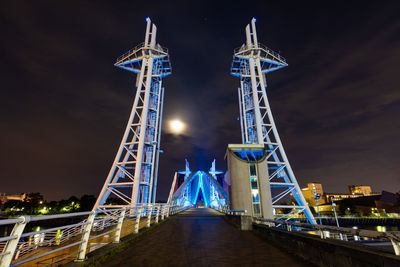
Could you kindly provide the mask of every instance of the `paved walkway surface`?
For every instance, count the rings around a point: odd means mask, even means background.
[[[191,209],[174,216],[168,221],[136,242],[129,248],[122,252],[115,255],[102,265],[109,266],[308,266],[297,259],[274,247],[264,240],[250,232],[240,231],[225,221],[222,214],[211,209]]]

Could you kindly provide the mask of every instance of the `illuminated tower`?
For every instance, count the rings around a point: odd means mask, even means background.
[[[287,66],[285,59],[262,44],[258,43],[255,24],[256,19],[252,18],[251,25],[246,25],[246,43],[239,48],[234,50],[234,56],[231,70],[231,74],[240,78],[240,88],[238,88],[240,112],[240,118],[242,134],[242,142],[245,144],[260,144],[264,145],[267,155],[268,173],[272,200],[271,204],[277,219],[281,219],[288,220],[301,213],[304,213],[311,224],[316,222],[302,194],[293,171],[289,163],[279,136],[271,111],[266,92],[266,74]],[[293,203],[288,205],[278,203],[291,194],[293,197]]]
[[[126,129],[113,164],[93,210],[110,207],[134,206],[138,203],[154,203],[156,194],[158,164],[161,129],[164,89],[162,85],[162,78],[172,73],[167,49],[156,43],[156,35],[157,27],[146,17],[147,24],[144,43],[140,44],[117,59],[115,66],[133,72],[137,74],[136,87],[136,94]],[[105,205],[108,198],[113,198],[115,205]]]

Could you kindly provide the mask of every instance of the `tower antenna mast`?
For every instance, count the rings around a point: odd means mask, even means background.
[[[145,41],[121,56],[116,61],[115,66],[137,74],[136,87],[136,94],[128,122],[120,145],[114,161],[93,210],[121,207],[131,207],[141,203],[155,203],[158,167],[164,91],[162,84],[162,78],[171,74],[171,67],[169,59],[168,50],[156,43],[156,37],[157,27],[151,23],[150,18],[146,18],[146,26]]]
[[[238,89],[240,112],[240,119],[243,144],[263,144],[267,154],[268,172],[270,187],[261,190],[271,190],[272,202],[275,218],[282,220],[289,220],[300,213],[304,213],[310,223],[315,223],[314,217],[310,210],[308,205],[303,196],[293,171],[288,160],[278,133],[272,114],[266,92],[266,74],[287,66],[286,60],[281,56],[262,44],[258,43],[255,22],[257,22],[254,17],[245,29],[246,35],[246,43],[239,48],[235,49],[231,71],[232,75],[240,78],[240,87]],[[295,204],[280,204],[283,198],[291,194],[294,199]],[[280,214],[277,213],[279,208]]]

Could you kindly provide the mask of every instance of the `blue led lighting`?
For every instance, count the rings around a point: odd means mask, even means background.
[[[255,162],[261,160],[264,156],[264,151],[262,150],[246,150],[245,149],[241,150],[233,151],[235,152],[233,153],[241,159],[250,162]]]
[[[202,199],[205,207],[213,207],[217,208],[221,206],[225,206],[228,201],[228,194],[224,190],[218,183],[214,178],[212,174],[207,173],[203,171],[197,171],[196,173],[182,183],[173,196],[173,200],[179,205],[185,206],[194,205],[199,202],[200,199]]]

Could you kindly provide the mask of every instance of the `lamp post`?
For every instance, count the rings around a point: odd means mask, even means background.
[[[336,205],[333,200],[333,197],[331,197],[331,201],[332,207],[334,214],[337,226],[338,227],[340,227],[339,224],[337,216],[336,209],[335,210]]]
[[[316,194],[316,190],[315,185],[313,185],[313,189],[314,199],[316,203],[317,210],[319,222],[319,224],[323,225],[322,224],[320,213],[318,204],[318,200],[321,196],[321,194],[317,193]]]
[[[341,227],[339,225],[339,222],[337,217],[336,208],[335,210],[336,205],[333,200],[333,197],[331,197],[331,201],[332,207],[334,214],[337,226],[337,227]],[[341,240],[343,240],[343,236],[341,232],[339,235]]]

